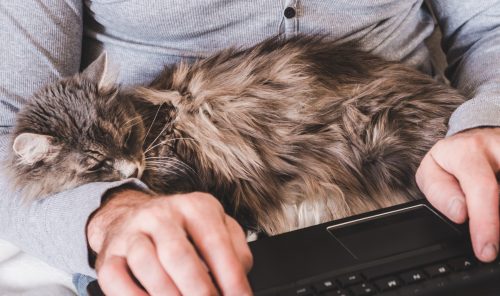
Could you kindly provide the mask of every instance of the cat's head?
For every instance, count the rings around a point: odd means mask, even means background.
[[[26,198],[33,199],[88,183],[99,181],[113,181],[133,177],[140,177],[144,168],[144,159],[142,147],[145,131],[143,122],[129,98],[121,93],[118,85],[108,78],[106,54],[103,54],[81,73],[58,81],[45,87],[36,93],[18,114],[12,145],[12,156],[9,166],[16,188],[22,190]]]

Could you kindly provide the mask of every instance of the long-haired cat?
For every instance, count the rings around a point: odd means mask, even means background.
[[[106,56],[102,55],[82,73],[51,84],[38,92],[19,114],[12,144],[13,152],[9,166],[16,186],[24,190],[27,197],[35,198],[90,182],[117,180],[130,177],[139,177],[156,193],[199,191],[210,192],[220,200],[227,211],[238,219],[244,226],[275,234],[418,198],[419,193],[414,180],[414,173],[421,159],[434,143],[445,135],[448,119],[452,112],[465,99],[454,90],[400,63],[390,62],[356,49],[354,45],[337,45],[320,37],[299,36],[288,40],[273,38],[246,50],[229,49],[190,64],[182,63],[167,68],[150,86],[122,90],[120,86],[106,81]]]

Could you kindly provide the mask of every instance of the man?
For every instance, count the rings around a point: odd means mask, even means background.
[[[230,45],[249,46],[277,34],[287,37],[300,33],[324,33],[339,41],[355,39],[367,50],[391,60],[400,60],[428,73],[432,71],[428,52],[423,42],[432,32],[434,25],[429,12],[420,0],[352,1],[311,0],[257,1],[174,1],[96,0],[92,1],[62,0],[2,1],[0,5],[1,50],[0,73],[1,151],[4,158],[10,148],[9,139],[16,112],[37,88],[59,77],[73,74],[105,49],[111,61],[120,65],[120,81],[125,84],[149,82],[161,69],[164,64],[205,55]],[[146,295],[130,277],[128,268],[151,295],[214,295],[218,292],[207,271],[211,272],[221,293],[231,295],[251,295],[245,275],[251,266],[252,260],[242,231],[233,219],[225,215],[219,203],[208,194],[194,193],[153,199],[139,180],[110,183],[93,183],[49,197],[42,202],[21,206],[21,197],[10,190],[3,176],[0,180],[0,236],[18,244],[24,249],[67,271],[96,276],[87,259],[87,244],[97,255],[96,266],[100,284],[108,295]],[[443,32],[443,43],[450,67],[447,73],[452,84],[471,98],[453,114],[447,138],[437,143],[425,157],[417,173],[417,181],[427,198],[442,212],[457,223],[469,218],[475,254],[483,261],[492,261],[498,253],[499,235],[498,188],[495,176],[500,164],[500,150],[495,149],[500,138],[500,120],[500,1],[435,1],[430,2]]]

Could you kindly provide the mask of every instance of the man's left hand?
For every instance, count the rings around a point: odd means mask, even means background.
[[[499,188],[496,175],[500,168],[500,128],[475,128],[452,136],[439,141],[434,145],[421,162],[416,174],[416,180],[418,185],[432,205],[453,221],[457,223],[464,223],[468,217],[474,252],[481,261],[490,262],[496,258],[499,248],[499,234],[500,230],[499,223]]]

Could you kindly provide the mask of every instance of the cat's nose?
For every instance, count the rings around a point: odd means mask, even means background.
[[[133,162],[122,160],[115,162],[115,168],[120,174],[121,178],[125,179],[128,178],[134,178],[138,176],[139,174],[139,170],[137,165]]]

